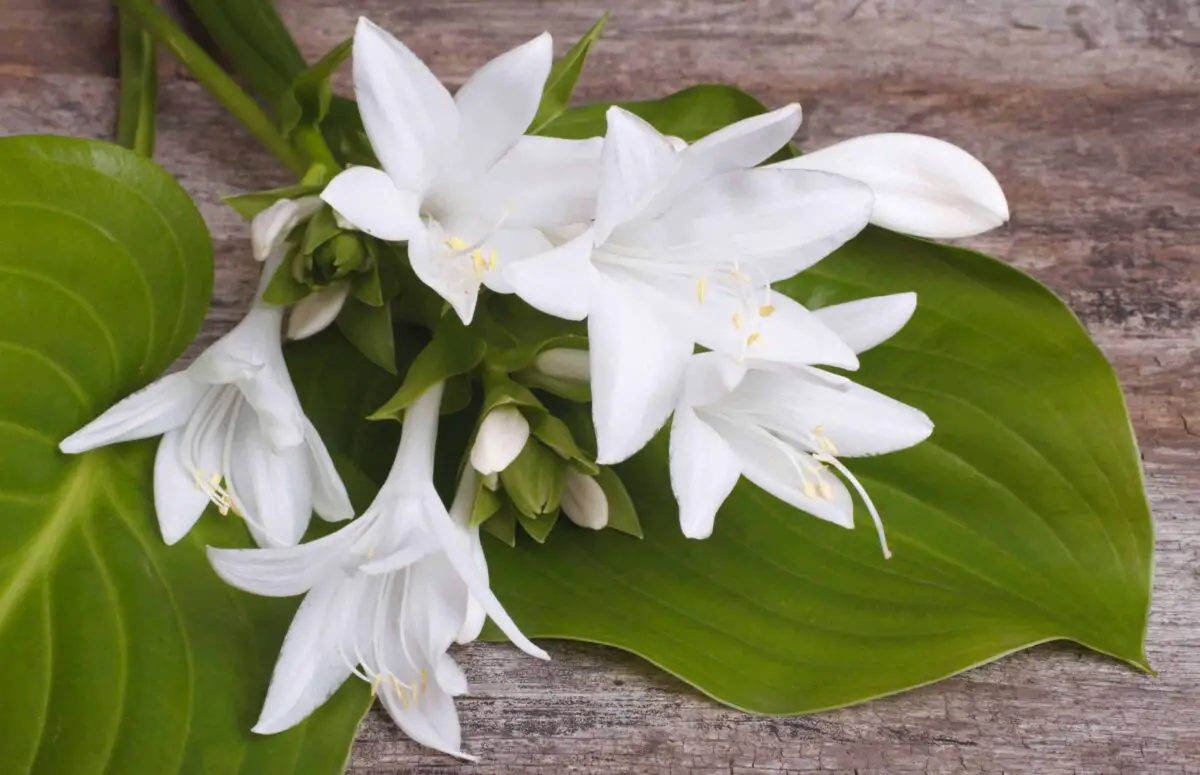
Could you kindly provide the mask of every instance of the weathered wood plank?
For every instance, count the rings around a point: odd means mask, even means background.
[[[548,26],[562,48],[608,7],[615,18],[580,87],[584,98],[651,97],[701,81],[733,81],[773,105],[799,99],[807,113],[800,141],[810,148],[863,132],[899,129],[936,134],[968,147],[997,171],[1014,207],[1011,225],[971,243],[1014,262],[1063,294],[1113,361],[1125,387],[1143,453],[1158,533],[1157,577],[1148,651],[1160,677],[1151,679],[1067,645],[1048,645],[904,695],[809,718],[768,720],[724,709],[632,657],[602,648],[551,643],[555,662],[543,666],[503,646],[475,645],[462,652],[476,694],[459,703],[470,748],[485,759],[470,772],[614,772],[1165,773],[1200,772],[1200,303],[1200,5],[1190,0],[827,0],[557,2],[453,0],[436,4],[390,0],[279,0],[307,55],[316,56],[349,34],[360,12],[395,30],[450,83],[458,83],[486,58]],[[115,98],[112,12],[102,0],[0,0],[0,131],[109,135]],[[213,232],[218,258],[216,290],[206,340],[227,329],[244,311],[254,283],[244,227],[219,196],[286,182],[286,173],[174,66],[165,61],[158,157],[197,198]],[[425,754],[375,714],[360,732],[353,773],[457,770],[452,760]]]

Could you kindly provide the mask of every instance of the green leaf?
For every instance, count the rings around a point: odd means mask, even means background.
[[[482,531],[496,538],[510,547],[514,547],[516,543],[516,535],[517,513],[509,504],[504,503],[492,516],[481,524]]]
[[[486,521],[497,513],[501,506],[501,500],[495,493],[485,487],[481,481],[479,485],[469,522],[470,526],[475,527]]]
[[[221,50],[232,62],[237,73],[244,77],[261,97],[273,104],[290,88],[296,78],[307,69],[307,64],[287,29],[276,12],[272,0],[187,0],[188,4]]]
[[[57,442],[117,400],[155,377],[192,341],[203,318],[212,283],[211,247],[203,221],[185,192],[159,167],[125,149],[95,141],[47,137],[0,138],[0,335],[0,373],[21,377],[0,382],[0,691],[0,757],[5,771],[51,773],[228,773],[332,775],[343,771],[356,724],[369,704],[369,690],[360,681],[346,687],[306,723],[280,735],[265,737],[251,733],[295,601],[256,598],[231,589],[214,576],[205,558],[206,545],[246,545],[246,531],[240,522],[209,513],[181,543],[167,548],[159,535],[151,498],[154,441],[133,442],[69,457],[57,451]]]
[[[396,373],[395,359],[396,361],[395,344],[390,303],[377,307],[366,304],[351,296],[346,301],[336,321],[339,329],[349,342],[376,365],[391,373]]]
[[[543,514],[535,518],[524,515],[519,510],[516,514],[516,518],[524,531],[539,544],[545,543],[548,536],[557,522],[559,515],[559,509],[549,513]]]
[[[638,538],[643,538],[643,533],[634,503],[619,476],[610,467],[600,467],[595,479],[604,492],[608,506],[608,520],[607,527]]]
[[[116,139],[118,143],[144,156],[152,157],[155,143],[155,128],[157,97],[156,51],[150,35],[143,31],[137,21],[128,11],[119,10],[120,72],[120,93]]]
[[[323,206],[307,221],[304,232],[301,252],[305,254],[313,254],[317,248],[343,232],[337,224],[331,207]]]
[[[914,289],[921,300],[915,317],[895,339],[865,354],[856,380],[926,411],[937,425],[931,440],[903,453],[845,461],[870,492],[884,518],[895,557],[884,561],[868,523],[851,532],[800,513],[743,481],[720,511],[712,539],[697,541],[682,538],[668,482],[665,436],[618,470],[640,513],[647,540],[634,543],[608,532],[562,531],[551,551],[524,544],[488,554],[494,587],[524,632],[608,643],[640,654],[725,703],[763,714],[800,713],[844,705],[928,683],[1036,643],[1066,638],[1147,669],[1142,643],[1149,603],[1153,540],[1134,439],[1112,369],[1064,304],[1030,277],[987,256],[870,229],[839,252],[778,289],[812,305]]]
[[[400,388],[385,404],[368,417],[373,420],[401,419],[404,410],[431,387],[454,376],[471,371],[482,359],[487,346],[473,331],[462,325],[457,316],[452,314],[443,318],[433,338],[415,359],[405,376]]]
[[[575,462],[582,473],[594,476],[599,470],[594,461],[594,456],[583,449],[576,442],[571,431],[563,421],[546,411],[529,413],[528,417],[532,435],[561,457]]]
[[[564,56],[553,64],[545,85],[543,95],[536,114],[528,130],[527,134],[536,134],[564,112],[568,104],[592,45],[598,38],[610,16],[605,11],[600,18]]]
[[[289,253],[276,269],[263,293],[263,300],[271,304],[282,306],[293,304],[308,296],[313,291],[309,286],[296,279],[295,262],[304,259],[293,246]]]
[[[333,74],[350,55],[353,39],[346,39],[332,49],[314,65],[297,76],[288,89],[284,91],[280,103],[280,125],[285,136],[289,136],[303,124],[318,126],[328,113],[333,95],[330,80]]]
[[[291,186],[224,197],[222,201],[234,209],[245,219],[249,221],[276,202],[282,199],[296,199],[301,197],[319,195],[324,185],[299,184]]]
[[[566,111],[542,130],[541,134],[571,139],[581,139],[603,135],[606,127],[605,113],[611,105],[616,104],[646,120],[661,131],[692,142],[738,120],[764,112],[765,108],[757,99],[731,86],[719,85],[700,85],[685,89],[660,100],[611,103],[593,103]]]

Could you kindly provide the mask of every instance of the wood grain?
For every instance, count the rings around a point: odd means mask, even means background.
[[[446,81],[456,84],[493,54],[548,27],[563,46],[608,8],[614,18],[580,88],[583,99],[658,96],[691,83],[719,80],[737,83],[772,105],[799,99],[807,114],[800,141],[809,148],[868,131],[904,130],[938,135],[970,149],[997,172],[1014,207],[1010,226],[970,242],[1031,272],[1066,297],[1118,369],[1141,445],[1157,530],[1157,572],[1147,651],[1160,676],[1151,679],[1069,645],[1043,646],[929,687],[854,708],[802,718],[761,718],[725,709],[627,655],[597,647],[550,643],[555,660],[548,668],[502,646],[474,645],[461,653],[475,693],[459,703],[470,750],[484,757],[471,773],[649,772],[930,773],[1200,773],[1200,265],[1200,4],[1193,0],[745,0],[562,2],[508,0],[278,0],[306,55],[316,56],[349,34],[360,12],[400,34]],[[112,11],[104,0],[0,0],[0,131],[112,136],[116,90]],[[158,158],[196,197],[214,233],[218,259],[216,290],[206,341],[227,329],[246,308],[254,280],[244,227],[219,196],[286,182],[286,174],[171,63],[164,62]],[[350,771],[357,774],[454,771],[463,765],[415,747],[375,714],[362,729]]]

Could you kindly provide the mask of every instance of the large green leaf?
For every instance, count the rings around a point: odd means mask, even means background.
[[[258,95],[274,105],[292,85],[295,78],[307,68],[307,64],[292,37],[276,11],[274,0],[187,0],[188,5],[200,20],[223,54],[231,60],[235,71],[249,82]]]
[[[0,553],[0,771],[7,773],[307,773],[323,775],[342,771],[355,725],[367,706],[368,691],[356,681],[304,725],[276,737],[251,734],[273,664],[296,603],[247,596],[220,583],[207,564],[205,545],[245,545],[244,525],[210,513],[182,543],[166,548],[159,536],[150,493],[154,441],[127,444],[71,457],[58,453],[57,442],[128,392],[155,377],[193,340],[211,292],[211,248],[203,222],[188,197],[164,171],[129,151],[100,142],[46,137],[0,139],[0,374]]]

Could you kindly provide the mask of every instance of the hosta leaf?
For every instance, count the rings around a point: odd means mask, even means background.
[[[565,111],[592,46],[598,38],[608,20],[608,15],[606,11],[597,21],[566,53],[563,57],[555,61],[548,76],[540,104],[528,130],[528,134],[537,134]]]
[[[186,539],[172,548],[162,544],[153,512],[151,472],[155,442],[143,441],[68,457],[57,452],[57,442],[117,399],[158,375],[192,340],[204,315],[212,279],[210,244],[203,222],[186,194],[157,166],[115,146],[88,140],[19,137],[0,140],[0,371],[0,465],[0,730],[0,770],[16,773],[307,773],[323,775],[341,772],[355,726],[369,698],[363,686],[347,687],[305,725],[275,737],[251,734],[277,651],[296,602],[254,598],[227,587],[212,574],[204,554],[206,544],[245,545],[244,525],[210,513]]]
[[[188,5],[200,20],[223,54],[231,60],[235,72],[245,78],[260,96],[273,104],[291,87],[296,77],[306,70],[307,64],[287,29],[278,15],[273,0],[187,0]]]

